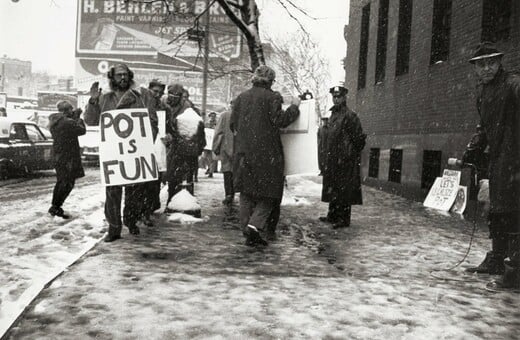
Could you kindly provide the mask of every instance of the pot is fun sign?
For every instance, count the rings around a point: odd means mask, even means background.
[[[155,180],[158,178],[158,166],[154,150],[154,144],[149,114],[147,109],[121,109],[102,112],[100,119],[100,167],[102,183],[106,186],[133,184]]]

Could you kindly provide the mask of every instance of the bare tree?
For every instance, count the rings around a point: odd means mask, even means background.
[[[316,101],[316,108],[317,112],[321,112],[325,109],[330,79],[330,75],[328,71],[328,62],[322,54],[320,47],[305,33],[299,32],[279,40],[269,39],[273,50],[273,54],[270,58],[271,65],[277,70],[279,74],[276,78],[284,82],[286,86],[290,86],[300,93],[302,93],[308,90],[312,92]]]

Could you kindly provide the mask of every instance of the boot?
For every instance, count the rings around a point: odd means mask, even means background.
[[[257,245],[263,246],[267,246],[268,244],[261,236],[257,228],[251,225],[247,225],[246,229],[245,229],[244,233],[246,237],[246,242],[244,243],[248,246],[259,246]]]
[[[129,227],[128,225],[129,232],[130,234],[135,235],[139,235],[140,233],[140,228],[135,225],[130,225]]]
[[[479,266],[466,268],[466,272],[473,273],[481,274],[500,275],[504,274],[504,262],[505,254],[498,254],[492,251],[487,253],[485,258]]]
[[[511,289],[520,289],[520,265],[513,265],[512,261],[506,260],[504,262],[505,270],[503,275],[502,280],[497,282],[497,286],[500,288]]]
[[[121,239],[121,227],[114,226],[110,225],[108,230],[108,234],[105,236],[104,241],[105,242],[112,242],[116,240]]]

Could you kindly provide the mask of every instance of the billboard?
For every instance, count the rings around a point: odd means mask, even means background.
[[[201,58],[201,50],[198,42],[187,40],[187,30],[194,25],[194,18],[203,12],[206,5],[204,0],[186,0],[172,1],[168,3],[161,1],[139,2],[128,2],[121,0],[79,0],[78,5],[77,37],[76,42],[76,56],[86,55],[155,56],[160,53],[181,58]],[[228,61],[240,57],[240,45],[241,35],[238,29],[231,21],[219,5],[215,2],[210,8],[210,27],[209,41],[211,58],[221,58]]]
[[[185,71],[180,71],[166,65],[154,64],[146,64],[138,62],[132,62],[124,61],[130,68],[134,73],[134,80],[138,86],[147,87],[150,80],[157,79],[166,84],[179,83],[190,92],[190,100],[196,104],[200,104],[202,100],[202,93],[203,81],[201,72]],[[106,74],[110,66],[119,62],[124,62],[122,60],[114,59],[76,58],[76,86],[78,90],[84,94],[87,94],[93,82],[100,81],[100,86],[103,90],[108,89],[108,82]],[[207,101],[208,105],[227,106],[229,99],[229,85],[230,81],[229,77],[224,77],[208,81]],[[80,105],[87,103],[81,102]]]
[[[57,111],[57,104],[59,101],[66,100],[71,103],[73,107],[77,107],[78,102],[77,99],[77,94],[74,92],[47,91],[46,91],[38,91],[37,95],[38,103],[38,109],[48,111]]]

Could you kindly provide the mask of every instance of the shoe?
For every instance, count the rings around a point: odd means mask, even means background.
[[[122,238],[120,237],[122,236],[115,234],[117,235],[113,235],[107,234],[104,239],[104,242],[108,242],[107,243],[115,241]]]
[[[504,255],[497,254],[493,252],[488,252],[484,260],[479,266],[466,268],[465,271],[471,273],[483,274],[498,275],[503,275],[505,268],[503,261],[505,257]]]
[[[337,220],[333,218],[332,218],[327,215],[328,216],[323,216],[319,217],[319,221],[329,223],[333,223],[337,222]]]
[[[234,196],[232,195],[227,195],[223,201],[221,202],[225,205],[229,205],[232,204],[234,200]]]
[[[212,173],[208,174],[207,178],[208,177],[209,178],[213,178],[213,174]]]
[[[139,235],[140,233],[140,231],[138,227],[136,226],[130,226],[132,227],[128,227],[129,231],[130,234],[135,235]]]
[[[244,243],[248,246],[267,246],[268,244],[261,236],[257,228],[251,225],[247,225],[245,233],[246,237],[246,242]]]
[[[347,228],[350,227],[350,224],[340,220],[334,223],[333,222],[332,228],[335,229]]]
[[[152,220],[151,220],[149,216],[142,218],[142,220],[143,224],[149,227],[155,226],[154,225],[154,224]]]
[[[49,210],[48,212],[52,215],[50,216],[56,216],[60,217],[64,219],[69,219],[70,217],[70,215],[66,214],[63,210],[62,208],[52,206]]]

